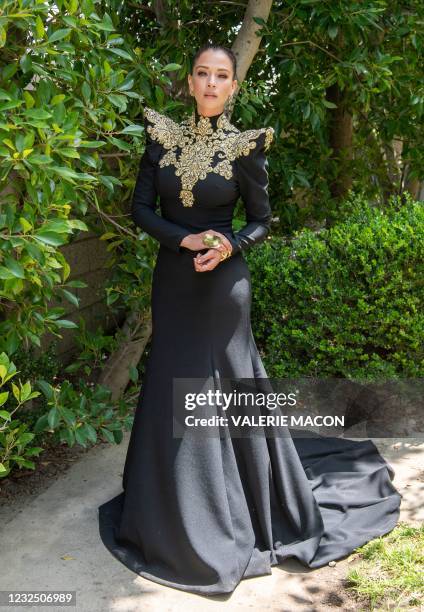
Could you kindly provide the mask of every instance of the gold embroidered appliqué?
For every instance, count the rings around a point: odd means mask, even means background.
[[[219,116],[214,130],[210,118],[201,116],[196,123],[194,110],[190,117],[184,120],[179,124],[151,108],[145,107],[145,115],[152,125],[148,125],[147,130],[152,139],[162,144],[167,151],[159,162],[161,168],[172,164],[175,168],[175,175],[181,177],[181,185],[180,198],[184,206],[192,206],[194,202],[193,188],[199,180],[204,180],[209,172],[213,172],[229,180],[233,175],[231,162],[242,155],[247,156],[256,146],[259,135],[265,132],[264,150],[268,149],[273,139],[274,131],[272,127],[248,130],[242,132],[232,125],[224,113]],[[218,160],[216,164],[212,165],[214,159],[217,154]]]

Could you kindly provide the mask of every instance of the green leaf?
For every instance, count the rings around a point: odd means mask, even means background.
[[[159,103],[159,106],[162,106],[164,102],[164,99],[165,95],[163,89],[159,85],[155,85],[154,89],[155,93],[155,95]]]
[[[55,31],[48,39],[47,44],[50,44],[64,38],[72,31],[71,28],[63,28],[65,29],[60,29]]]
[[[67,224],[73,229],[77,229],[83,231],[88,231],[89,229],[85,222],[79,219],[68,219]],[[73,285],[76,286],[87,286],[83,284],[84,285]]]
[[[19,445],[23,445],[24,446],[30,442],[34,437],[35,434],[34,433],[26,432],[27,433],[23,433],[18,437],[17,442]]]
[[[0,26],[0,48],[4,47],[6,43],[7,35],[6,37],[6,32],[5,28],[1,25]]]
[[[40,16],[38,15],[37,14],[36,21],[36,33],[39,39],[40,38],[44,38],[45,34],[45,31],[43,22]]]
[[[32,154],[26,158],[26,161],[37,165],[52,163],[52,158],[43,154]]]
[[[30,447],[25,450],[25,455],[28,456],[34,456],[34,455],[38,456],[44,449],[41,447]]]
[[[132,146],[128,143],[120,139],[110,136],[108,139],[110,143],[122,150],[128,151],[132,151]]]
[[[75,435],[73,431],[69,429],[65,429],[67,430],[62,430],[60,434],[61,435],[61,439],[67,442],[68,446],[72,447],[75,443]]]
[[[0,111],[8,110],[11,109],[16,108],[22,105],[23,101],[17,100],[11,100],[11,101],[0,104]]]
[[[32,95],[26,90],[24,90],[23,95],[26,105],[28,109],[32,108],[35,104],[35,101]]]
[[[326,99],[323,99],[323,103],[325,107],[330,108],[337,108],[337,105],[331,102]]]
[[[84,282],[79,280],[78,280],[75,279],[68,282],[67,285],[68,287],[85,288],[89,286]]]
[[[83,446],[84,447],[86,447],[86,443],[87,437],[84,430],[82,430],[82,427],[80,427],[75,430],[75,436],[76,442]]]
[[[23,402],[27,401],[31,394],[31,385],[29,381],[28,381],[22,386],[21,401]]]
[[[7,267],[7,268],[13,275],[14,276],[18,278],[25,279],[25,272],[23,267],[22,266],[18,261],[13,258],[9,256],[5,257],[4,262]]]
[[[128,97],[135,99],[141,100],[143,99],[141,95],[139,93],[132,91],[128,91],[124,94]]]
[[[44,395],[47,399],[47,400],[52,401],[54,397],[54,391],[52,386],[46,381],[42,379],[38,379],[40,380],[37,380],[36,384],[41,390]]]
[[[50,102],[51,106],[56,105],[63,101],[66,97],[65,94],[59,94],[54,96]]]
[[[15,329],[13,329],[8,332],[5,348],[7,352],[11,355],[16,351],[20,343],[20,339]]]
[[[38,336],[35,334],[34,334],[27,329],[26,332],[26,333],[28,337],[36,346],[41,347],[41,344],[39,336]]]
[[[48,426],[48,416],[49,415],[45,414],[41,416],[40,416],[36,422],[33,429],[34,433],[40,433],[46,430]]]
[[[116,89],[119,91],[124,91],[131,90],[134,84],[134,79],[132,78],[128,80],[124,80],[122,84]]]
[[[114,444],[115,443],[115,439],[113,433],[107,429],[103,427],[100,428],[105,437],[109,442]]]
[[[73,158],[78,159],[81,157],[80,156],[77,150],[73,148],[68,147],[64,147],[57,150],[57,153],[64,156],[68,158]]]
[[[19,217],[19,222],[21,225],[22,229],[24,233],[29,232],[31,229],[32,231],[32,225],[24,218],[26,217]]]
[[[103,176],[102,173],[99,177],[99,181],[104,185],[111,191],[113,191],[114,187],[112,186],[117,185],[122,185],[121,181],[114,176]]]
[[[41,231],[34,234],[35,239],[45,244],[53,246],[60,246],[66,244],[67,240],[67,236],[62,234],[58,234],[53,232],[43,232]]]
[[[162,68],[161,71],[175,71],[181,69],[182,66],[180,64],[176,63],[169,63]]]
[[[65,328],[73,329],[78,328],[78,324],[72,321],[63,319],[59,319],[55,321],[55,323],[58,327]]]
[[[49,427],[54,430],[58,425],[60,421],[60,414],[58,409],[54,405],[50,410],[47,417],[48,421]]]
[[[49,170],[51,170],[63,177],[66,178],[70,179],[74,179],[79,177],[78,173],[71,168],[70,168],[66,166],[50,166]]]
[[[107,143],[104,141],[96,141],[92,140],[94,141],[83,141],[79,144],[79,148],[98,148],[103,146]]]
[[[139,125],[133,124],[127,126],[119,133],[124,134],[130,134],[141,135],[144,131],[144,127]]]
[[[106,13],[105,13],[101,22],[99,23],[94,24],[96,28],[101,30],[108,31],[115,31],[115,28],[112,21],[111,17]]]
[[[27,109],[24,114],[27,117],[33,119],[37,119],[41,120],[51,118],[52,114],[49,112],[43,109],[39,108],[34,108],[36,109]]]
[[[136,367],[132,366],[130,366],[129,371],[129,376],[131,381],[135,383],[137,382],[138,378],[138,371]]]
[[[0,89],[0,100],[10,100],[12,99],[10,93],[4,90],[5,89]]]
[[[40,229],[39,231],[44,232],[53,232],[61,234],[71,233],[72,229],[67,219],[48,219]]]
[[[16,277],[13,273],[3,266],[0,266],[0,279],[6,280],[10,280],[16,278]]]
[[[68,4],[68,12],[72,15],[78,10],[79,4],[79,0],[70,0]]]
[[[99,178],[100,182],[104,184],[107,188],[109,190],[112,192],[114,191],[114,186],[112,182],[108,176],[104,176],[100,175]]]
[[[113,436],[116,444],[120,444],[122,441],[123,437],[123,433],[121,429],[117,430],[114,430],[113,432]]]
[[[332,24],[328,29],[328,33],[331,39],[333,39],[337,36],[338,32],[338,27],[336,24]]]
[[[94,427],[88,423],[87,423],[83,425],[81,429],[83,429],[87,439],[94,443],[96,443],[97,439],[97,433]]]
[[[30,72],[32,67],[32,61],[30,56],[26,53],[24,54],[23,54],[19,61],[21,68],[24,73]]]
[[[90,168],[97,169],[98,164],[95,158],[94,157],[81,152],[80,157],[81,161],[85,164],[89,166]]]
[[[8,468],[2,463],[0,463],[0,477],[3,477],[10,473],[10,468]]]
[[[80,369],[81,369],[82,365],[83,365],[82,362],[75,362],[65,367],[64,371],[68,373],[74,373]]]
[[[67,300],[73,304],[78,308],[79,306],[79,301],[78,297],[73,294],[65,289],[62,288],[61,290],[62,294],[66,297]]]
[[[118,49],[111,48],[107,48],[106,50],[111,53],[128,60],[132,62],[133,61],[133,57],[126,51],[122,49],[116,48]]]
[[[21,396],[21,391],[17,384],[16,386],[15,383],[12,383],[12,390],[13,396],[19,403]]]
[[[84,82],[81,89],[83,97],[87,103],[90,100],[91,96],[91,89],[89,85],[85,80]]]
[[[61,409],[61,413],[65,421],[69,426],[74,427],[77,421],[76,415],[75,415],[73,411],[68,408],[63,406]]]
[[[113,104],[118,107],[120,108],[126,106],[127,102],[127,100],[125,96],[117,94],[109,94],[108,99]]]

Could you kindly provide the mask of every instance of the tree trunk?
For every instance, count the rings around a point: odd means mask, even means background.
[[[421,185],[420,181],[416,178],[411,179],[409,177],[405,182],[404,186],[403,191],[408,191],[414,200],[418,200],[419,198],[420,191]]]
[[[327,89],[327,100],[335,104],[338,108],[328,109],[329,117],[329,144],[333,150],[332,157],[337,163],[338,169],[337,175],[330,185],[330,190],[333,198],[339,200],[345,197],[352,184],[351,170],[352,150],[353,125],[352,116],[347,109],[345,99],[346,98],[345,91],[342,91],[336,83]]]
[[[260,18],[267,22],[271,10],[272,0],[249,0],[241,27],[233,44],[232,49],[237,58],[237,65],[238,88],[235,93],[237,94],[241,83],[243,82],[257,52],[261,43],[262,37],[255,33],[263,27],[255,22],[253,18]]]
[[[129,381],[129,373],[131,366],[137,366],[150,337],[152,329],[150,316],[145,320],[141,319],[138,313],[131,313],[124,322],[121,332],[123,338],[122,342],[116,351],[110,355],[103,369],[97,382],[107,387],[112,393],[112,400],[116,401],[122,396]]]

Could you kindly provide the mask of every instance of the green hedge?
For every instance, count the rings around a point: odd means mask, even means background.
[[[246,254],[252,277],[253,302],[252,307],[252,328],[269,377],[326,376],[371,379],[390,377],[424,377],[423,341],[424,319],[423,295],[424,203],[394,197],[383,211],[371,206],[359,196],[353,196],[350,211],[343,221],[329,229],[316,233],[304,228],[290,243],[279,237],[272,237]]]

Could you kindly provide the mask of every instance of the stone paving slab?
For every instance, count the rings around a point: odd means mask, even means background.
[[[117,561],[102,544],[98,532],[97,509],[99,505],[121,491],[121,478],[129,435],[128,431],[119,447],[102,443],[83,456],[64,474],[47,489],[9,516],[3,516],[0,528],[1,555],[0,590],[77,590],[77,608],[42,607],[0,608],[10,610],[74,610],[87,612],[178,611],[188,612],[200,610],[254,610],[278,612],[309,611],[323,612],[333,609],[354,610],[355,606],[347,593],[342,590],[342,578],[355,561],[354,555],[334,565],[312,570],[305,568],[294,559],[288,559],[284,564],[273,568],[272,575],[243,580],[232,595],[206,597],[163,586],[138,576]],[[394,484],[402,495],[401,519],[417,525],[424,521],[424,439],[374,439],[377,447],[396,472]]]

